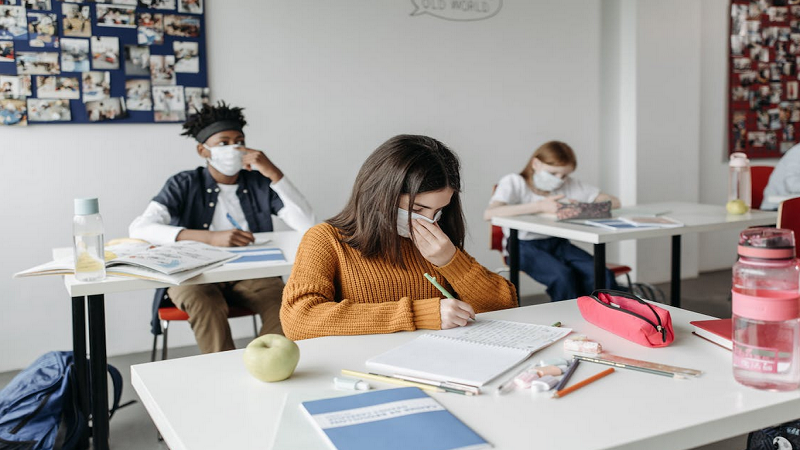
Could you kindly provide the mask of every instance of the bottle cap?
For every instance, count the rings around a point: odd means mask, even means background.
[[[74,201],[74,215],[88,215],[95,214],[99,213],[99,204],[97,198],[75,198]]]
[[[741,256],[762,259],[790,259],[795,257],[795,237],[792,230],[787,229],[764,227],[754,227],[743,230],[739,235],[738,254]]]
[[[745,153],[739,152],[735,152],[730,155],[729,164],[730,167],[745,167],[749,166],[749,160]]]

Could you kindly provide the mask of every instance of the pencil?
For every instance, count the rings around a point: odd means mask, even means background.
[[[558,391],[554,394],[554,398],[560,398],[570,393],[604,377],[614,372],[615,370],[614,368],[610,368],[606,370],[588,378],[577,383],[576,384],[562,390]]]
[[[386,383],[410,387],[417,387],[424,390],[435,392],[446,392],[445,390],[439,387],[435,386],[398,379],[383,375],[370,373],[366,373],[342,369],[341,372],[343,375],[347,375],[355,377],[369,379]]]
[[[555,388],[557,392],[562,390],[566,385],[569,380],[575,371],[580,361],[579,359],[575,359],[569,368]]]

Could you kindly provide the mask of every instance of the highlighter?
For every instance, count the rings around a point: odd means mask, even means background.
[[[345,390],[370,390],[370,385],[364,381],[357,378],[347,377],[334,377],[334,385],[336,389]]]

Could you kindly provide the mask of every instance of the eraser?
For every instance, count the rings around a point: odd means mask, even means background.
[[[547,359],[542,359],[537,365],[541,367],[552,365],[555,366],[568,366],[571,361],[564,358],[549,358]]]
[[[539,374],[533,370],[529,370],[520,374],[515,377],[514,382],[516,386],[522,389],[526,389],[530,387],[531,382],[539,378]]]
[[[548,391],[557,386],[558,380],[552,376],[547,375],[531,382],[531,392],[543,392]]]
[[[543,377],[547,375],[552,376],[557,376],[562,374],[563,372],[558,366],[554,366],[550,365],[552,366],[547,366],[539,368],[537,371],[540,377]]]
[[[602,348],[600,343],[594,341],[584,340],[575,340],[570,338],[564,341],[564,351],[583,353],[593,354],[597,354],[602,353]]]

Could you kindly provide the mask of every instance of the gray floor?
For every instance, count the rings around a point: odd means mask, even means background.
[[[682,308],[718,317],[728,317],[732,313],[729,297],[731,275],[729,270],[701,274],[697,279],[685,280],[682,284]],[[157,439],[157,431],[143,406],[138,402],[117,412],[110,423],[111,431],[111,447],[115,450],[124,450],[167,449],[166,445]],[[109,362],[120,370],[125,378],[125,385],[123,391],[123,402],[137,398],[129,380],[130,366],[149,361],[150,353],[146,352],[110,357]],[[698,450],[743,450],[746,446],[746,435],[696,448]],[[194,355],[199,353],[195,346],[170,349],[170,358],[174,358]],[[523,305],[539,304],[549,301],[546,295],[529,296],[522,299]],[[5,387],[17,372],[0,373],[0,388]],[[657,286],[669,297],[669,284],[662,284]],[[237,349],[247,345],[248,339],[237,342]]]

